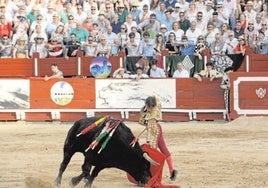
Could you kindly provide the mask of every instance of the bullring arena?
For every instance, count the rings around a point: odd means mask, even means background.
[[[268,187],[268,125],[267,127],[268,117],[250,117],[242,116],[230,122],[221,120],[215,121],[166,122],[162,123],[163,127],[163,131],[169,148],[173,155],[175,166],[179,172],[176,181],[172,182],[169,180],[167,164],[164,167],[162,184],[173,184],[178,185],[183,188],[263,188]],[[67,132],[72,125],[71,121],[67,123],[61,122],[31,122],[19,121],[15,122],[0,122],[0,145],[1,149],[0,158],[0,188],[16,188],[55,188],[54,181],[56,177],[62,157],[62,148]],[[127,180],[125,172],[115,169],[105,169],[98,176],[93,183],[93,188],[127,188],[136,187]],[[79,174],[81,169],[83,158],[81,154],[76,153],[63,175],[62,188],[68,188],[70,178]],[[125,122],[136,135],[143,130],[143,127],[134,122]],[[77,187],[83,187],[82,181]],[[143,143],[144,139],[142,135],[140,142]]]

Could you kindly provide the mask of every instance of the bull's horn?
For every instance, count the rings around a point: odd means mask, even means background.
[[[143,156],[148,162],[151,162],[149,163],[155,166],[159,165],[159,163],[158,163],[151,158],[147,153],[144,153]]]

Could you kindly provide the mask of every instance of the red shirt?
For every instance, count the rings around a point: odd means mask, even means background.
[[[12,29],[12,25],[9,23],[5,24],[0,24],[0,36],[2,39],[3,35],[6,35],[10,37],[10,36]]]

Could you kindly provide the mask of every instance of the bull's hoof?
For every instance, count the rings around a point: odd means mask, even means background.
[[[178,172],[177,170],[173,170],[171,174],[170,179],[173,181],[175,181],[177,176]]]
[[[61,184],[61,180],[58,178],[56,178],[54,182],[55,186],[58,186],[56,187],[60,188]]]
[[[70,186],[74,187],[75,186],[79,184],[82,179],[82,177],[80,176],[76,176],[78,177],[73,177],[70,182]]]

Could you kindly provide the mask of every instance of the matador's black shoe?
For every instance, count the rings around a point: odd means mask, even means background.
[[[173,181],[175,181],[178,173],[178,171],[174,169],[171,174],[170,179]]]

